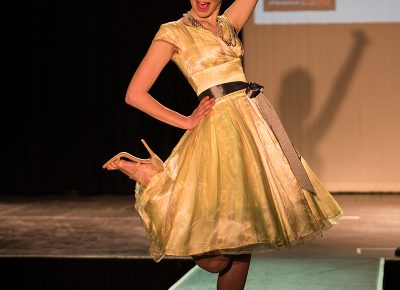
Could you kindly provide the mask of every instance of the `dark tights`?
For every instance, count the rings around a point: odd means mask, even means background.
[[[217,290],[243,290],[246,282],[249,267],[251,258],[251,254],[243,254],[239,255],[222,255],[206,256],[208,255],[200,256],[192,256],[198,266],[209,272],[214,273],[219,273],[218,278],[217,286]]]

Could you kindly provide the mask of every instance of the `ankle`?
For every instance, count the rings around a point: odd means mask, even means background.
[[[160,172],[160,171],[157,167],[150,163],[143,163],[138,166],[137,170],[130,176],[129,177],[134,180],[138,182],[144,186],[147,186],[153,176]]]

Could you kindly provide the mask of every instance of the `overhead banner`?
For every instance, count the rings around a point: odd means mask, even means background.
[[[335,0],[264,0],[265,11],[281,11],[302,10],[335,10]]]
[[[265,0],[258,2],[254,12],[254,18],[255,24],[296,24],[319,23],[393,23],[400,22],[400,0]]]

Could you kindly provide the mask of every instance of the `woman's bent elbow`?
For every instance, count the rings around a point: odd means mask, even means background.
[[[127,94],[125,97],[125,102],[129,105],[135,107],[137,107],[138,101],[138,96],[135,94]]]

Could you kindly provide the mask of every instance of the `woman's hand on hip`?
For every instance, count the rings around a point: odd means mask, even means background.
[[[205,117],[212,111],[212,107],[214,106],[215,102],[215,98],[211,98],[207,96],[202,99],[197,107],[189,117],[187,117],[187,129],[193,129],[198,126],[201,120]]]

